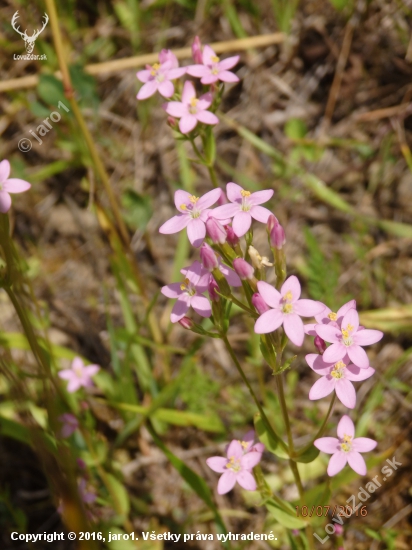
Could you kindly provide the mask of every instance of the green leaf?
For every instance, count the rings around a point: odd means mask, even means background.
[[[302,139],[306,136],[307,132],[307,128],[306,124],[302,119],[292,118],[287,121],[284,129],[286,136],[292,139],[297,140]]]
[[[127,516],[130,510],[130,504],[129,497],[127,491],[122,483],[115,477],[111,474],[107,473],[105,475],[105,482],[109,485],[111,495],[113,494],[116,501],[115,509],[117,513]]]
[[[44,74],[39,74],[39,82],[37,88],[37,92],[39,96],[46,104],[51,105],[56,105],[64,99],[64,90],[62,82],[52,75]]]
[[[31,446],[31,442],[30,433],[28,428],[14,421],[4,417],[0,417],[0,433],[2,436],[9,437]]]
[[[313,444],[310,448],[296,458],[295,459],[296,462],[307,463],[309,463],[315,460],[319,455],[320,451]]]
[[[288,502],[284,501],[288,508],[290,508],[290,514],[283,509],[276,503],[272,500],[267,502],[266,503],[266,507],[273,518],[280,524],[285,527],[289,529],[301,529],[306,526],[306,522],[302,519],[296,516],[296,511]]]
[[[255,429],[260,441],[264,444],[267,450],[278,456],[282,458],[289,459],[289,457],[285,450],[279,444],[279,438],[274,438],[272,434],[267,431],[265,424],[261,417],[260,413],[256,413],[254,419],[254,423]]]

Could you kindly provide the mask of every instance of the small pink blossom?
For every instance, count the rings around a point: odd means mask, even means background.
[[[151,96],[157,91],[164,97],[168,98],[172,96],[174,92],[174,86],[171,81],[181,77],[187,72],[185,67],[179,68],[176,56],[169,50],[162,50],[159,55],[159,63],[156,63],[152,66],[147,64],[145,70],[138,71],[136,75],[139,80],[144,84],[137,94],[137,100],[144,100]]]
[[[92,378],[101,368],[97,365],[93,364],[85,366],[82,359],[80,357],[76,357],[72,363],[71,368],[62,370],[58,372],[58,376],[63,379],[68,381],[67,391],[70,393],[77,391],[81,387],[89,387],[93,386]]]
[[[68,438],[78,429],[79,423],[77,419],[73,414],[69,413],[64,413],[57,418],[63,425],[60,433],[62,438]]]
[[[87,486],[87,482],[85,478],[81,478],[78,483],[78,488],[80,497],[82,501],[86,504],[91,504],[96,500],[97,496],[95,493],[88,490]]]
[[[197,98],[195,89],[191,81],[186,81],[183,88],[181,102],[177,101],[170,101],[165,108],[166,112],[173,117],[180,118],[179,125],[180,131],[184,134],[191,132],[196,126],[198,122],[210,125],[218,124],[219,120],[215,114],[207,110],[212,105],[212,94],[209,92]]]
[[[264,452],[265,448],[264,444],[259,442],[255,443],[255,430],[249,430],[243,437],[239,442],[242,447],[244,455],[249,452],[258,452],[262,454]]]
[[[4,160],[0,162],[0,213],[6,213],[10,208],[11,204],[11,200],[10,193],[21,193],[27,191],[31,186],[31,184],[24,180],[16,178],[9,178],[10,172],[10,164],[8,160]]]
[[[356,300],[351,300],[346,303],[335,313],[330,308],[325,305],[323,311],[319,314],[315,316],[317,323],[311,324],[306,324],[304,327],[305,333],[312,336],[316,336],[317,334],[315,328],[317,324],[331,325],[332,326],[340,327],[342,322],[343,316],[351,309],[356,309]]]
[[[202,294],[207,290],[208,286],[209,273],[204,271],[200,263],[196,260],[189,268],[185,269],[185,279],[183,283],[174,283],[164,286],[161,290],[162,294],[169,298],[178,298],[173,307],[171,315],[171,322],[176,323],[185,316],[191,306],[197,313],[203,317],[210,317],[211,313],[211,306],[209,300]]]
[[[227,197],[231,203],[220,206],[213,210],[212,215],[215,219],[222,220],[229,218],[233,218],[232,228],[237,237],[240,237],[247,233],[252,223],[252,218],[263,223],[267,223],[269,216],[271,216],[271,211],[259,205],[268,201],[273,196],[274,190],[265,190],[252,193],[244,189],[235,183],[229,182],[226,187],[227,191]]]
[[[234,67],[239,62],[239,56],[232,56],[221,61],[211,47],[207,45],[204,46],[202,54],[202,64],[194,65],[187,67],[187,73],[190,75],[201,79],[201,83],[206,85],[214,83],[219,80],[225,82],[238,82],[239,78],[233,73],[228,70]]]
[[[159,228],[159,232],[163,234],[173,234],[187,228],[188,237],[192,245],[197,248],[200,247],[206,234],[205,222],[207,221],[210,210],[209,207],[216,203],[220,196],[221,189],[213,189],[201,197],[197,197],[183,190],[176,190],[174,197],[174,201],[179,214],[173,217],[166,222]]]
[[[256,482],[251,471],[260,461],[262,456],[262,452],[251,451],[245,453],[241,443],[237,440],[233,440],[228,447],[227,452],[227,458],[215,456],[206,460],[207,465],[214,471],[222,474],[219,480],[217,490],[219,495],[225,494],[232,490],[236,482],[244,489],[250,491],[256,490]]]
[[[263,281],[257,283],[259,293],[268,306],[274,308],[262,314],[257,320],[254,329],[257,334],[263,334],[273,332],[283,324],[285,332],[289,339],[297,346],[301,346],[304,338],[304,330],[303,323],[300,317],[310,317],[319,313],[325,306],[319,302],[306,299],[300,299],[301,289],[300,283],[296,276],[290,276],[283,284],[279,293],[274,287]]]
[[[319,324],[315,326],[316,333],[327,342],[333,343],[324,351],[323,358],[325,362],[334,363],[340,360],[347,354],[353,363],[357,366],[365,369],[369,367],[369,360],[367,354],[361,346],[370,345],[376,343],[383,337],[383,332],[376,330],[365,329],[359,326],[359,315],[355,309],[349,309],[342,318],[341,326],[333,324]]]
[[[377,442],[369,438],[362,437],[358,438],[354,438],[355,432],[355,428],[353,423],[349,416],[344,415],[339,422],[337,429],[338,438],[330,437],[325,437],[315,440],[314,444],[319,450],[328,454],[332,454],[327,471],[329,476],[333,476],[342,470],[347,463],[358,474],[364,476],[367,472],[366,464],[360,453],[372,451],[376,447]]]
[[[314,354],[308,354],[305,358],[308,364],[316,374],[321,375],[321,378],[317,380],[310,390],[309,399],[314,400],[320,399],[330,394],[335,390],[338,398],[348,408],[353,409],[356,404],[356,393],[352,382],[356,382],[365,380],[371,377],[375,371],[372,367],[362,369],[350,363],[350,359],[347,355],[341,360],[334,364],[326,363],[322,355]]]

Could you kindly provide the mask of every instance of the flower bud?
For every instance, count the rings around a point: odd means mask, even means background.
[[[240,279],[244,280],[247,279],[252,279],[254,276],[254,268],[247,262],[244,259],[240,258],[236,258],[233,262],[233,266]]]
[[[257,250],[253,246],[249,246],[248,251],[249,254],[251,259],[252,264],[255,269],[261,269],[263,265],[264,266],[269,267],[273,266],[273,263],[270,262],[266,256],[262,257]]]
[[[285,233],[283,228],[279,223],[273,227],[270,233],[270,238],[271,246],[276,248],[279,250],[281,250],[286,241],[285,237]]]
[[[76,459],[77,464],[80,469],[84,469],[86,468],[86,464],[83,459],[79,458]]]
[[[215,251],[206,243],[204,242],[200,249],[200,256],[201,262],[204,268],[211,272],[211,271],[219,266]]]
[[[167,62],[171,62],[171,64],[170,68],[175,69],[173,68],[178,68],[178,62],[177,58],[174,53],[170,50],[166,49],[162,49],[160,53],[159,54],[159,62],[162,64]]]
[[[225,244],[227,235],[225,229],[216,219],[211,216],[210,215],[206,221],[206,228],[208,236],[210,237],[214,244]]]
[[[326,345],[325,342],[320,336],[316,335],[316,336],[314,339],[314,344],[315,346],[318,350],[320,354],[323,354],[326,349]]]
[[[194,324],[192,320],[188,317],[184,316],[186,317],[184,317],[178,321],[181,326],[187,330],[191,330],[192,329]]]
[[[202,58],[202,45],[199,37],[195,36],[192,46],[192,55],[193,59],[196,64],[201,64],[203,63]]]
[[[255,293],[252,297],[252,303],[255,308],[260,315],[261,315],[270,309],[259,293]]]
[[[278,219],[272,214],[271,214],[268,219],[267,224],[267,230],[269,235],[274,227],[279,224]]]
[[[335,534],[338,536],[342,535],[344,530],[342,526],[339,524],[335,524]]]
[[[235,246],[239,243],[239,239],[235,233],[234,233],[233,229],[230,225],[226,225],[225,228],[227,235],[227,241],[230,245],[234,247]]]
[[[167,118],[167,123],[172,129],[176,129],[178,125],[178,124],[177,120],[173,117],[169,115]]]
[[[219,287],[213,277],[210,277],[210,280],[208,286],[208,292],[211,300],[216,302],[220,300],[220,296],[218,295],[216,291],[219,291]]]

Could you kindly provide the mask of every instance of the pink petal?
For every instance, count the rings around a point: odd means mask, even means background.
[[[223,72],[219,72],[217,76],[220,81],[231,83],[229,82],[237,82],[239,81],[239,77],[237,77],[234,73],[227,71],[221,71]],[[205,76],[202,80],[202,83],[205,78]]]
[[[351,409],[355,408],[356,402],[356,393],[354,387],[350,381],[346,378],[336,379],[335,391],[337,396],[342,403],[347,407]]]
[[[226,471],[226,465],[228,461],[226,458],[217,456],[215,457],[211,457],[206,460],[206,464],[214,471],[218,473],[222,473]]]
[[[329,363],[335,363],[343,358],[347,354],[347,349],[340,343],[334,343],[326,349],[323,355],[324,360]]]
[[[383,335],[382,331],[369,329],[365,329],[358,332],[353,336],[353,340],[356,345],[360,345],[362,346],[374,344],[382,339]],[[6,191],[6,188],[4,187]]]
[[[235,202],[237,203],[241,203],[242,201],[242,197],[241,193],[243,190],[243,188],[237,184],[233,182],[229,182],[226,186],[226,190],[228,199],[233,203]]]
[[[163,234],[173,234],[180,231],[186,227],[191,220],[190,216],[183,214],[173,216],[173,217],[167,221],[159,228],[159,232]]]
[[[341,307],[337,312],[337,321],[341,321],[344,315],[351,309],[356,309],[356,300],[350,300]]]
[[[239,459],[243,456],[243,449],[240,442],[237,440],[232,440],[227,449],[227,456],[229,460],[232,457]]]
[[[91,377],[95,375],[100,370],[100,366],[98,365],[93,364],[85,367],[84,368],[84,372],[87,377]]]
[[[273,197],[274,191],[270,189],[268,190],[264,190],[252,193],[248,198],[250,204],[254,206],[262,204],[268,201]]]
[[[333,326],[320,324],[315,326],[316,333],[327,342],[335,343],[336,344],[341,342],[341,334],[340,330]]]
[[[5,191],[1,190],[0,193],[0,212],[2,213],[6,213],[10,209],[11,203],[11,198],[9,194]]]
[[[185,104],[189,104],[191,100],[192,99],[196,97],[196,94],[194,86],[192,82],[190,81],[186,81],[184,85],[181,98],[182,98],[182,102]]]
[[[303,322],[299,316],[293,313],[291,313],[284,316],[284,320],[283,324],[285,332],[288,337],[296,346],[300,346],[303,344],[304,336]]]
[[[202,56],[202,60],[204,65],[210,65],[214,64],[213,58],[217,57],[215,52],[214,51],[209,45],[205,45],[203,49]]]
[[[230,204],[225,204],[214,209],[211,214],[212,216],[213,217],[219,220],[230,218],[234,216],[239,212],[240,208],[238,204],[236,203],[228,203]]]
[[[208,85],[217,82],[219,79],[219,75],[212,74],[211,71],[210,73],[206,75],[201,78],[201,83],[205,85]]]
[[[317,335],[315,329],[316,323],[311,323],[313,324],[305,324],[304,326],[304,330],[306,335],[314,336],[315,337]]]
[[[308,317],[314,316],[320,313],[323,308],[323,304],[317,301],[306,299],[299,299],[294,305],[294,310],[297,314],[301,316]]]
[[[200,111],[196,114],[197,120],[205,124],[213,125],[219,123],[219,120],[217,116],[209,111],[203,110],[204,111]]]
[[[339,451],[332,455],[330,459],[328,467],[327,472],[329,476],[333,476],[335,475],[343,469],[347,462],[348,458],[348,457],[345,452]]]
[[[188,192],[184,190],[178,189],[180,190],[175,191],[174,198],[174,202],[177,209],[181,212],[187,214],[187,212],[183,209],[182,211],[181,206],[184,205],[192,204],[190,202],[190,198],[192,195]]]
[[[252,218],[249,212],[238,211],[233,218],[232,227],[234,232],[238,237],[242,237],[250,229]]]
[[[317,374],[324,375],[328,374],[333,364],[325,362],[322,355],[316,354],[309,354],[305,356],[305,359],[308,364]]]
[[[178,68],[174,68],[170,69],[166,72],[166,78],[170,80],[174,80],[183,76],[187,71],[186,67],[182,67]]]
[[[314,446],[320,450],[321,451],[328,454],[333,454],[337,452],[340,448],[338,439],[333,437],[325,437],[317,439],[314,442]]]
[[[240,279],[236,273],[225,265],[224,264],[220,264],[219,266],[219,270],[223,273],[226,279],[230,286],[237,287],[243,286]]]
[[[257,320],[254,327],[254,332],[258,334],[265,334],[274,331],[282,325],[284,319],[284,315],[278,310],[273,309],[262,314]]]
[[[197,123],[197,119],[194,115],[190,114],[186,114],[180,119],[179,123],[179,127],[180,131],[184,134],[188,133],[194,129],[196,127]]]
[[[191,219],[187,227],[187,232],[189,240],[193,246],[197,248],[200,247],[203,241],[206,234],[206,228],[204,222],[197,218],[198,219]]]
[[[58,372],[58,376],[62,379],[67,380],[69,380],[75,376],[72,369],[65,369]]]
[[[188,74],[195,77],[200,78],[208,74],[210,74],[210,68],[206,67],[203,65],[191,65],[186,68],[187,74]]]
[[[222,475],[219,480],[218,484],[217,489],[218,494],[222,495],[227,493],[231,490],[232,490],[236,482],[236,475],[233,471],[229,470],[226,470]]]
[[[182,283],[172,283],[170,284],[162,287],[161,292],[163,295],[171,299],[178,298],[183,292],[180,287]]]
[[[349,309],[342,319],[342,323],[341,326],[342,330],[346,330],[348,325],[350,325],[354,328],[350,332],[353,334],[358,330],[359,324],[359,316],[356,310],[354,309]]]
[[[338,438],[342,439],[346,435],[352,437],[354,437],[355,432],[355,428],[353,422],[348,415],[344,415],[339,422],[337,428],[337,432]]]
[[[8,160],[4,160],[0,162],[0,183],[4,183],[8,178],[10,174],[10,164]]]
[[[264,281],[258,281],[257,285],[259,293],[267,305],[273,308],[278,308],[281,300],[281,296],[279,292],[271,285]]]
[[[198,110],[201,111],[205,110],[209,108],[212,102],[213,98],[211,94],[207,93],[206,93],[199,98],[197,105]]]
[[[371,377],[376,371],[372,367],[364,368],[357,367],[356,365],[348,365],[346,369],[345,376],[348,380],[355,381],[362,381],[367,379]]]
[[[136,75],[139,81],[143,83],[147,83],[149,80],[154,79],[152,74],[151,76],[151,70],[141,70],[136,73]]]
[[[377,442],[369,438],[361,437],[354,439],[352,449],[358,452],[368,452],[373,450],[377,446]]]
[[[142,100],[146,99],[154,94],[157,90],[158,86],[158,82],[155,80],[151,80],[144,84],[137,94],[137,98],[138,100]]]
[[[365,461],[360,453],[356,451],[353,450],[349,453],[348,454],[347,459],[350,466],[355,472],[362,476],[366,475],[367,471],[367,469]]]
[[[176,101],[172,101],[167,104],[166,111],[168,114],[174,117],[180,118],[188,114],[188,109],[187,105],[181,102]]]
[[[83,360],[79,357],[75,357],[72,362],[71,367],[73,370],[83,369],[84,365],[84,364]]]
[[[196,312],[197,313],[203,317],[210,317],[212,312],[211,311],[211,306],[209,301],[206,297],[197,295],[198,296],[193,296],[191,300],[191,306]]]
[[[254,467],[260,462],[261,458],[261,454],[256,452],[250,452],[243,455],[240,461],[242,468],[246,470],[250,470]]]
[[[353,345],[347,348],[347,352],[352,362],[357,366],[361,368],[365,368],[365,369],[369,367],[369,360],[367,355],[364,349],[357,345]]]
[[[217,65],[220,70],[227,70],[232,68],[238,63],[240,55],[235,55],[237,56],[232,56],[221,61],[217,64]]]
[[[24,192],[29,189],[31,188],[31,184],[24,180],[15,178],[12,178],[3,183],[3,189],[5,192],[12,193],[19,193]]]
[[[181,295],[174,305],[171,314],[171,322],[174,323],[178,322],[180,319],[184,317],[188,310],[189,309],[188,298],[187,294]]]
[[[196,204],[197,208],[201,210],[208,208],[214,204],[218,201],[221,195],[221,189],[213,189],[205,194],[200,198]]]
[[[256,482],[253,476],[250,472],[246,471],[243,471],[239,472],[236,479],[240,486],[244,489],[250,491],[255,491],[257,487]],[[253,453],[256,454],[260,454],[258,453]]]
[[[328,376],[323,376],[319,379],[318,379],[312,387],[309,393],[309,400],[317,400],[322,398],[330,394],[335,388],[335,384],[333,378]]]
[[[185,275],[192,284],[197,287],[199,280],[202,276],[204,273],[201,263],[197,260],[192,263],[190,267],[186,269]],[[185,270],[181,270],[182,273]]]
[[[301,286],[297,277],[292,275],[284,282],[281,288],[280,293],[283,298],[289,291],[292,295],[292,302],[296,302],[300,298],[301,290]]]
[[[267,222],[269,218],[272,214],[267,208],[260,206],[252,206],[251,210],[250,208],[250,213],[253,218],[258,221],[262,223],[267,223]]]
[[[82,385],[82,382],[78,377],[70,379],[70,380],[67,387],[67,391],[70,393],[72,393],[78,390]]]
[[[158,87],[158,90],[161,95],[166,98],[172,97],[172,96],[174,92],[174,86],[171,81],[167,80],[161,82]]]

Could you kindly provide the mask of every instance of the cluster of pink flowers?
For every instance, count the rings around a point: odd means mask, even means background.
[[[217,108],[213,105],[216,94],[218,82],[238,82],[238,77],[230,71],[238,62],[240,56],[234,56],[221,60],[209,45],[205,45],[203,49],[199,39],[197,36],[192,46],[192,53],[195,64],[180,68],[176,56],[169,50],[162,50],[159,55],[158,63],[147,65],[145,69],[137,72],[137,78],[143,85],[137,95],[137,100],[144,100],[157,92],[168,100],[173,99],[163,106],[172,119],[179,119],[179,129],[182,134],[188,134],[196,127],[199,122],[208,125],[215,125],[220,121],[213,111]],[[175,93],[175,87],[172,81],[180,78],[186,74],[199,79],[202,85],[209,85],[211,89],[197,98],[194,84],[190,80],[184,83],[181,95]]]
[[[243,440],[232,440],[228,446],[226,452],[226,457],[214,456],[206,460],[207,465],[215,472],[222,474],[219,480],[217,488],[218,494],[222,495],[227,493],[235,487],[236,482],[245,490],[252,491],[256,491],[256,482],[252,472],[253,468],[260,462],[264,451],[264,445],[261,443],[255,443],[255,433],[252,429],[244,436]]]

